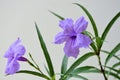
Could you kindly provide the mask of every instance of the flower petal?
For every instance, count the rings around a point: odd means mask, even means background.
[[[7,65],[5,73],[8,74],[13,74],[17,72],[19,70],[20,66],[18,62],[16,61],[12,61],[11,63]]]
[[[92,41],[91,41],[90,37],[87,36],[82,34],[77,34],[77,37],[75,42],[75,46],[84,47],[85,48],[89,46]]]
[[[21,43],[21,41],[19,37],[10,47],[11,48],[13,48]]]
[[[74,25],[74,29],[76,33],[80,33],[86,30],[88,23],[84,18],[83,16],[81,17],[76,21]]]
[[[15,52],[14,57],[20,57],[24,55],[26,51],[25,47],[23,45],[19,45],[15,47],[14,50],[14,54]]]
[[[55,41],[53,41],[57,44],[60,44],[64,42],[67,38],[67,36],[65,36],[63,32],[58,33],[55,37]]]
[[[73,31],[73,25],[74,27],[73,22],[73,20],[69,18],[68,18],[64,20],[62,20],[60,21],[59,26],[65,31],[63,32],[70,33]]]
[[[9,48],[4,55],[5,58],[13,57],[14,55],[14,50],[16,47],[16,46],[20,44],[21,40],[18,38]]]
[[[13,57],[14,53],[13,51],[9,49],[9,50],[5,52],[4,57],[7,58]]]
[[[70,40],[71,41],[66,42],[64,49],[64,51],[67,57],[73,56],[71,57],[77,58],[77,57],[79,53],[79,47],[74,47],[74,41]]]

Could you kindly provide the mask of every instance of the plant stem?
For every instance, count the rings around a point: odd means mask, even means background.
[[[100,68],[101,68],[101,71],[103,75],[105,80],[108,80],[105,74],[105,72],[102,66],[101,60],[99,55],[97,55]]]

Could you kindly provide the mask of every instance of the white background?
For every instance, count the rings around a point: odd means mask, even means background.
[[[81,16],[83,15],[87,19],[88,19],[85,13],[77,6],[71,3],[79,3],[85,6],[90,12],[94,18],[98,27],[99,31],[100,36],[101,35],[107,24],[112,18],[114,16],[120,11],[120,0],[0,0],[0,80],[45,80],[38,77],[33,76],[24,74],[17,74],[9,76],[5,76],[5,72],[4,74],[7,59],[3,58],[3,56],[5,52],[8,48],[11,43],[13,43],[19,36],[22,40],[22,42],[25,46],[27,50],[25,57],[29,58],[28,57],[28,53],[30,52],[40,66],[43,71],[45,71],[44,68],[45,60],[41,49],[39,45],[39,41],[38,41],[34,23],[36,21],[42,34],[45,41],[48,49],[50,53],[56,73],[60,73],[60,67],[63,55],[64,55],[63,49],[63,45],[56,45],[52,43],[54,40],[54,36],[61,30],[58,26],[59,19],[51,14],[48,10],[50,10],[57,13],[66,18],[72,18],[75,20]],[[110,50],[118,43],[120,42],[119,31],[120,33],[120,19],[118,19],[111,30],[106,40],[106,42],[104,46],[103,45],[103,49]],[[83,74],[90,79],[88,80],[104,80],[102,75],[98,75],[94,74],[90,75],[91,74]],[[84,63],[81,65],[90,65],[88,64],[94,65],[98,67],[98,63],[96,57],[92,57]],[[32,68],[26,63],[21,62],[21,69],[30,69],[35,70]],[[69,62],[69,66],[75,59],[70,57]],[[92,31],[92,28],[90,22],[87,30]],[[81,49],[81,55],[85,53],[86,51],[85,49]],[[110,64],[110,65],[115,62],[116,62],[116,60],[112,60]],[[103,60],[102,60],[104,63],[104,56],[102,56]],[[114,78],[110,78],[109,80],[114,80]],[[70,79],[73,80],[79,80],[77,79]],[[56,77],[59,78],[59,76]]]

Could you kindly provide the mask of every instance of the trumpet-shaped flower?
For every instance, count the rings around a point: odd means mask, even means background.
[[[25,53],[26,49],[25,48],[21,43],[21,40],[18,38],[9,48],[6,52],[4,56],[4,57],[8,59],[7,66],[6,64],[6,69],[5,73],[8,74],[13,74],[17,72],[18,70],[19,72],[20,65],[18,61],[27,61],[27,59],[23,57],[22,57]]]
[[[81,17],[77,20],[75,21],[77,22],[73,22],[73,20],[69,18],[65,19],[60,21],[59,25],[63,30],[63,31],[58,33],[55,37],[55,44],[60,44],[64,42],[65,42],[64,51],[67,57],[70,57],[71,56],[76,58],[78,56],[79,52],[79,48],[85,47],[85,48],[89,46],[91,42],[91,40],[89,36],[82,34],[82,32],[86,30],[88,23],[84,18],[83,16]]]

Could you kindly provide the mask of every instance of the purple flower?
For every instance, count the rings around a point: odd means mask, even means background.
[[[91,42],[90,36],[89,38],[87,35],[82,34],[82,32],[86,30],[88,23],[84,18],[83,16],[81,17],[74,23],[72,19],[68,18],[60,21],[59,25],[63,30],[63,31],[57,34],[55,38],[55,42],[56,44],[60,44],[64,42],[65,42],[64,51],[66,55],[66,56],[70,57],[71,56],[76,58],[78,56],[79,52],[79,48],[85,47],[83,48],[85,48],[89,46]]]
[[[17,72],[18,70],[19,72],[20,64],[17,62],[20,61],[27,61],[27,59],[23,57],[21,57],[25,54],[25,50],[26,51],[24,46],[22,45],[21,44],[21,40],[18,38],[9,48],[6,52],[4,56],[4,57],[8,59],[8,60],[5,73],[8,74],[13,74]]]

